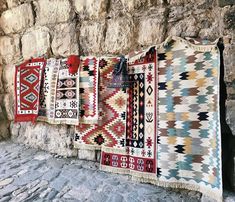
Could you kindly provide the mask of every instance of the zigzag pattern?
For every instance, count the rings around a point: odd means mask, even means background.
[[[173,181],[185,183],[189,182],[198,186],[211,190],[217,194],[222,192],[221,179],[220,150],[219,116],[218,103],[219,91],[218,93],[219,85],[218,73],[219,65],[219,52],[215,49],[210,52],[202,52],[193,50],[193,48],[189,48],[182,42],[174,42],[166,47],[166,52],[158,55],[159,63],[159,120],[158,143],[158,175],[159,180],[172,182]]]

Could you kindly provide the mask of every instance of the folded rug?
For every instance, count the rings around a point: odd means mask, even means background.
[[[56,92],[57,82],[60,65],[60,59],[51,58],[47,60],[46,61],[46,65],[44,69],[44,72],[42,80],[40,92],[40,96],[39,115],[37,119],[37,120],[41,121],[45,121],[49,123],[54,123],[55,113],[55,108]]]
[[[42,75],[43,70],[45,65],[45,60],[42,58],[37,58],[35,59],[31,59],[18,66],[16,66],[15,77],[15,98],[16,96],[15,103],[15,121],[18,122],[30,121],[35,122],[36,119],[38,115],[39,105],[39,94]]]
[[[79,72],[80,70],[80,82],[79,86],[80,90],[80,123],[87,123],[89,124],[98,122],[98,64],[99,66],[98,58],[94,57],[81,57],[81,62]]]
[[[99,72],[100,76],[99,87],[99,118],[97,124],[80,124],[76,129],[74,140],[74,145],[76,148],[95,149],[100,149],[102,145],[107,146],[113,148],[120,148],[125,145],[126,123],[126,99],[127,99],[125,90],[118,88],[107,88],[111,81],[114,65],[119,62],[119,58],[99,58]],[[84,79],[87,77],[81,77]],[[84,93],[84,99],[86,94]],[[87,97],[85,101],[89,99]],[[87,91],[83,88],[85,92]]]
[[[69,68],[67,64],[67,59],[62,59],[60,62],[59,72],[58,77],[56,91],[55,111],[54,114],[54,123],[59,124],[61,124],[78,125],[79,121],[79,72],[72,74],[69,73]]]
[[[157,154],[156,149],[157,141],[156,143],[157,133],[157,75],[156,50],[152,48],[144,52],[143,57],[133,60],[130,57],[129,60],[134,62],[129,62],[128,67],[129,80],[132,84],[127,90],[128,97],[127,104],[127,119],[126,136],[124,132],[122,137],[124,144],[119,148],[113,148],[108,145],[102,146],[101,163],[101,169],[103,170],[120,173],[129,173],[135,178],[144,180],[149,179],[156,180],[156,162]],[[137,58],[134,54],[133,57]]]
[[[158,56],[159,64],[159,110],[158,139],[157,152],[158,156],[157,171],[157,184],[173,187],[190,189],[199,191],[218,200],[222,199],[221,159],[221,145],[219,111],[219,81],[220,55],[216,44],[204,45],[199,42],[195,43],[191,43],[175,36],[162,50]]]

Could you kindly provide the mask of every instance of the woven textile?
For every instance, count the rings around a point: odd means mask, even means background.
[[[220,64],[219,51],[216,45],[195,45],[177,37],[163,49],[164,53],[159,54],[159,127],[157,152],[158,156],[157,172],[157,176],[160,183],[166,186],[186,188],[199,191],[218,200],[222,199],[221,158],[221,153],[220,148],[221,144],[220,133],[219,110],[219,70]]]
[[[54,123],[61,124],[65,124],[78,125],[79,121],[79,72],[70,75],[67,63],[67,59],[64,59],[60,61],[59,73],[58,76],[56,91],[55,111],[54,114]]]
[[[132,81],[132,86],[127,89],[128,96],[127,105],[127,123],[125,141],[126,143],[124,147],[118,149],[107,147],[102,147],[101,162],[101,169],[103,170],[121,173],[130,173],[133,177],[141,179],[156,179],[156,147],[157,121],[156,117],[157,113],[157,83],[156,50],[152,52],[147,52],[144,57],[135,61],[128,66],[129,81]]]
[[[55,104],[56,92],[57,81],[59,69],[60,67],[60,60],[52,58],[51,58],[46,61],[46,67],[45,65],[40,92],[40,96],[39,115],[37,119],[37,120],[44,121],[46,121],[50,123],[54,123]]]
[[[17,122],[26,121],[30,121],[35,122],[36,119],[38,115],[39,105],[39,94],[42,75],[42,72],[45,64],[45,60],[43,59],[31,59],[22,64],[18,66],[16,66],[15,77],[15,97],[16,95],[15,104],[15,121]]]
[[[119,88],[111,89],[113,88],[108,88],[108,85],[111,81],[113,69],[114,65],[120,60],[117,58],[99,58],[99,71],[100,75],[99,88],[99,115],[98,124],[80,124],[76,129],[74,140],[74,146],[77,148],[95,149],[99,149],[103,146],[107,146],[113,148],[118,148],[123,147],[125,143],[126,125],[126,101],[127,95],[125,91]]]
[[[93,123],[97,123],[98,121],[98,64],[99,66],[98,58],[92,57],[83,57],[82,59],[81,57],[80,74],[80,87],[79,85],[80,91],[80,122],[83,123],[89,123],[87,124]]]

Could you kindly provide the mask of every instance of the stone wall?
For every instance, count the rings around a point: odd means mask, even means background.
[[[227,90],[228,96],[226,104],[227,108],[227,120],[235,136],[235,73],[234,69],[235,61],[235,4],[234,0],[118,0],[6,0],[1,0],[0,5],[0,105],[0,140],[9,136],[9,129],[13,140],[63,156],[75,156],[91,160],[98,160],[99,152],[73,150],[72,137],[74,128],[70,126],[57,126],[44,123],[38,123],[34,125],[30,123],[14,123],[14,88],[13,83],[14,79],[14,65],[32,57],[43,56],[48,57],[65,57],[71,54],[88,55],[119,54],[125,54],[132,50],[137,50],[148,45],[160,43],[169,35],[197,37],[206,37],[213,40],[221,36],[227,36],[225,50],[225,79],[228,86]],[[235,168],[232,164],[235,152],[233,148],[235,140],[229,129],[223,133],[225,147],[224,152],[229,160],[230,175],[235,172]]]

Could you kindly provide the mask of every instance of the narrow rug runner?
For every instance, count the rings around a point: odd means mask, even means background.
[[[60,62],[59,72],[58,77],[56,91],[55,111],[54,118],[54,123],[59,124],[61,124],[78,125],[79,121],[79,70],[77,73],[73,74],[69,74],[69,69],[67,63],[67,59],[62,59]]]
[[[55,113],[55,107],[56,89],[58,76],[60,65],[60,59],[51,58],[47,60],[46,61],[46,65],[44,69],[44,71],[40,92],[40,98],[39,115],[37,119],[39,121],[45,121],[49,123],[54,123]]]
[[[99,59],[95,57],[81,57],[80,74],[80,87],[79,85],[80,91],[80,123],[85,123],[89,124],[93,123],[97,124],[98,122],[98,77],[98,73]]]
[[[129,81],[132,82],[132,86],[127,89],[128,96],[127,105],[127,119],[126,136],[122,136],[125,138],[125,145],[118,149],[111,147],[102,147],[101,162],[101,168],[102,170],[120,173],[129,173],[136,179],[143,181],[153,179],[151,180],[156,180],[156,171],[157,159],[156,157],[157,153],[156,151],[157,123],[157,73],[156,52],[154,48],[145,52],[144,57],[138,59],[133,62],[128,64]]]
[[[30,121],[35,122],[38,115],[39,105],[39,94],[42,75],[43,70],[45,65],[45,60],[40,58],[36,58],[38,59],[33,59],[29,60],[22,64],[18,66],[16,66],[15,77],[15,98],[16,96],[15,103],[15,121],[18,122]]]
[[[175,36],[174,39],[164,48],[162,53],[158,55],[159,65],[159,127],[157,151],[158,157],[157,174],[158,180],[157,184],[179,188],[184,188],[199,191],[217,200],[221,201],[222,197],[221,156],[221,142],[220,131],[219,108],[219,79],[220,57],[219,51],[216,44],[210,45],[200,45],[199,41],[196,45]]]
[[[76,129],[74,139],[74,148],[95,149],[101,149],[101,145],[107,146],[113,148],[121,148],[125,146],[126,122],[126,103],[127,95],[124,89],[116,88],[108,88],[108,84],[109,84],[112,78],[113,66],[120,60],[117,58],[103,58],[99,58],[99,71],[100,75],[99,88],[99,100],[98,104],[99,112],[98,124],[80,124]]]

